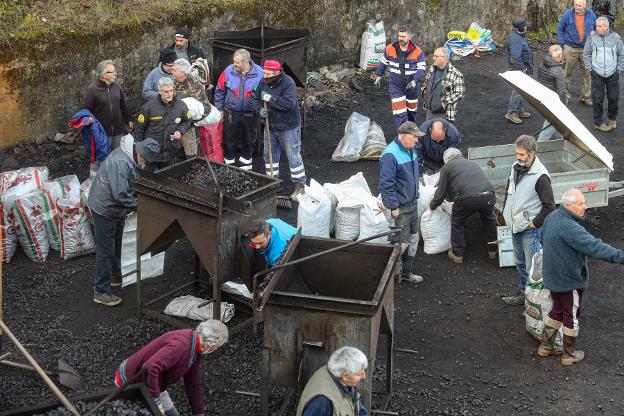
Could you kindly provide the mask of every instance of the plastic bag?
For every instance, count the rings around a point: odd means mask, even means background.
[[[121,257],[121,269],[122,275],[136,270],[136,240],[137,216],[134,212],[127,216],[123,231]],[[165,251],[153,256],[149,252],[141,256],[141,280],[148,278],[162,275],[164,271]],[[136,272],[124,277],[122,283],[122,287],[132,284],[136,282]]]
[[[205,86],[209,84],[210,78],[210,72],[208,62],[205,58],[198,58],[191,64],[191,76],[195,79],[199,81]]]
[[[362,172],[358,172],[352,176],[348,179],[337,184],[326,183],[322,186],[327,190],[336,198],[338,202],[348,196],[352,193],[362,189],[366,194],[371,195],[370,189]]]
[[[309,187],[305,185],[305,193],[297,195],[298,204],[297,227],[301,227],[303,235],[311,237],[320,237],[329,238],[331,224],[332,204],[323,187],[312,178]]]
[[[90,177],[80,184],[80,198],[82,203],[85,208],[89,220],[92,224],[92,219],[88,204],[89,195],[90,189],[93,181]]]
[[[201,120],[204,116],[205,111],[204,106],[200,101],[193,97],[186,97],[181,99],[185,103],[190,114],[190,118],[192,122],[196,122]]]
[[[544,316],[547,316],[553,305],[549,290],[543,287],[542,268],[543,251],[541,250],[533,255],[532,262],[525,290],[525,311],[526,329],[528,333],[538,340],[541,341],[544,324]],[[560,329],[555,340],[555,345],[562,345],[562,329]]]
[[[375,22],[374,20],[370,20],[366,23],[366,27],[361,40],[361,48],[359,66],[364,70],[373,70],[378,67],[386,46],[386,39],[383,21]]]
[[[213,125],[221,122],[222,118],[221,112],[217,108],[208,102],[205,109],[205,115],[199,120],[193,123],[196,126],[202,126]]]
[[[379,158],[387,145],[385,137],[383,131],[380,126],[373,121],[370,124],[367,136],[362,150],[360,154],[360,158]]]
[[[80,183],[76,175],[69,175],[50,181],[45,182],[44,186],[46,201],[46,229],[50,246],[54,250],[61,251],[61,246],[60,221],[56,204],[59,199],[68,199],[74,203],[80,203]]]
[[[222,144],[223,138],[223,130],[224,122],[222,121],[217,123],[200,127],[200,143],[203,153],[207,156],[209,160],[213,160],[223,164],[224,160],[224,153]]]
[[[2,261],[5,263],[9,263],[14,255],[18,246],[17,231],[18,223],[13,200],[6,200],[4,204],[0,203],[0,230],[3,250],[2,253]]]
[[[334,210],[334,221],[335,235],[337,239],[354,240],[359,236],[359,209],[363,204],[361,198],[357,198],[357,194],[362,196],[371,195],[370,189],[361,171],[346,180],[338,184],[327,183],[323,185],[330,195],[330,201]],[[350,202],[349,199],[352,195],[356,195]]]
[[[366,196],[363,201],[364,203],[360,210],[360,233],[358,239],[366,238],[371,236],[389,231],[389,223],[383,211],[383,205],[379,199],[372,196]],[[368,241],[371,243],[375,243],[388,244],[388,237],[387,236]]]
[[[419,196],[417,204],[418,214],[420,218],[424,212],[428,209],[431,202],[433,200],[439,179],[439,172],[432,175],[423,174],[421,182],[419,188]]]
[[[344,135],[338,144],[332,156],[332,160],[335,161],[351,162],[356,161],[360,158],[360,154],[365,143],[367,137],[370,124],[370,119],[354,111],[346,123]]]
[[[46,204],[46,200],[43,193],[39,188],[21,197],[15,199],[13,203],[18,220],[17,223],[16,234],[21,246],[28,257],[35,262],[44,262],[48,256],[49,250],[49,245],[46,228],[45,208]]]
[[[95,251],[95,242],[87,214],[87,207],[79,200],[77,201],[70,198],[59,198],[56,203],[58,213],[60,234],[61,243],[60,254],[61,259],[66,260],[79,256],[94,253]]]
[[[448,251],[451,247],[451,219],[449,203],[445,202],[433,211],[428,210],[423,213],[420,220],[420,228],[421,234],[424,244],[424,252],[427,254],[438,254]]]
[[[213,318],[213,309],[214,301],[200,308],[197,306],[207,301],[204,299],[189,295],[185,295],[173,299],[165,308],[164,313],[169,315],[189,318],[194,320],[203,321]],[[221,320],[225,323],[229,322],[234,315],[234,305],[226,302],[221,302]]]
[[[18,175],[18,170],[13,170],[15,171],[8,171],[1,173],[0,174],[0,193],[2,193],[13,185],[17,179]]]
[[[43,187],[44,182],[48,181],[49,173],[48,168],[44,166],[45,167],[31,167],[19,169],[17,172],[17,176],[11,186],[2,193],[1,197],[2,201],[9,199],[13,200],[23,196],[35,190]]]

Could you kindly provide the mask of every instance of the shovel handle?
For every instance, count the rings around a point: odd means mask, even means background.
[[[33,367],[29,365],[24,364],[11,361],[7,360],[4,359],[4,355],[0,357],[0,364],[5,365],[9,367],[30,371],[37,372],[37,370]],[[54,373],[46,370],[42,370],[49,376],[51,376],[55,375]]]

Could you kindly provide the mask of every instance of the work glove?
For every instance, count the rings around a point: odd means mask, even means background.
[[[261,110],[260,108],[260,113],[259,113],[261,118],[268,119],[269,115],[269,113],[268,109],[264,108],[262,108]]]
[[[165,416],[181,416],[175,407],[166,411],[165,412]]]
[[[261,95],[261,99],[266,102],[269,102],[272,96],[266,92],[263,91]]]
[[[380,76],[376,76],[374,83],[374,86],[378,88],[380,87],[381,76],[380,78]]]
[[[165,409],[163,404],[160,399],[161,398],[154,398],[154,400],[156,404],[158,409],[162,415],[165,415]]]
[[[391,214],[394,219],[395,217],[395,219],[399,217],[400,213],[400,209],[398,208],[391,210]]]
[[[417,81],[413,80],[407,84],[405,88],[406,93],[407,92],[410,92],[416,89],[416,82]]]

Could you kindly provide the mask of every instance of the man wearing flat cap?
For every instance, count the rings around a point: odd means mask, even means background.
[[[93,219],[96,248],[96,267],[93,299],[95,303],[111,306],[119,304],[122,300],[111,292],[111,286],[121,286],[121,248],[123,231],[126,217],[129,211],[137,211],[137,198],[130,185],[138,176],[139,168],[144,166],[146,162],[156,160],[160,154],[160,146],[156,141],[150,138],[135,143],[132,135],[126,135],[121,138],[119,147],[112,151],[102,163],[94,180],[89,194],[88,205]]]
[[[527,39],[527,30],[529,23],[523,18],[515,18],[513,22],[513,28],[509,35],[507,42],[508,64],[508,70],[516,70],[521,71],[529,75],[533,75],[533,54]],[[512,90],[508,108],[505,118],[515,124],[523,124],[522,119],[530,117],[531,113],[525,111],[524,104],[521,95],[514,90]]]
[[[266,174],[279,177],[279,164],[281,153],[286,153],[289,165],[291,181],[294,185],[294,191],[290,198],[295,199],[296,195],[304,192],[304,186],[306,182],[306,176],[305,169],[301,155],[301,117],[297,99],[297,88],[294,80],[284,73],[280,62],[273,60],[266,60],[263,67],[263,77],[254,95],[254,110],[265,122],[264,141],[264,158]],[[269,150],[268,139],[271,144],[271,158],[269,158]]]
[[[190,33],[188,27],[184,27],[176,29],[174,43],[164,50],[173,50],[176,54],[176,59],[185,59],[192,64],[196,60],[199,58],[204,58],[204,52],[200,47],[190,42]]]
[[[382,153],[379,163],[380,174],[379,179],[379,186],[383,205],[391,211],[391,215],[394,220],[394,225],[401,228],[400,238],[394,235],[395,242],[401,242],[402,256],[402,266],[401,277],[409,282],[418,283],[423,281],[422,277],[412,273],[412,268],[419,241],[419,225],[417,205],[419,184],[419,164],[415,147],[420,137],[425,134],[419,130],[417,123],[409,121],[402,124],[399,128],[398,137],[391,142]]]

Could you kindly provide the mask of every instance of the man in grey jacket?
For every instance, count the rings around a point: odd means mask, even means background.
[[[494,206],[496,201],[493,186],[479,166],[474,162],[463,158],[459,149],[452,147],[443,153],[444,165],[441,169],[437,189],[429,207],[433,211],[446,199],[454,202],[451,217],[451,243],[452,247],[448,252],[449,259],[456,263],[462,263],[465,247],[465,220],[474,213],[479,213],[487,235],[488,242],[496,240],[496,217],[494,213]],[[496,258],[496,246],[491,246],[488,251],[489,256],[492,260]]]
[[[524,305],[525,298],[524,294],[528,275],[527,268],[527,262],[530,266],[533,255],[541,249],[540,238],[541,228],[544,220],[549,213],[556,208],[549,173],[536,154],[536,141],[534,137],[522,134],[515,142],[515,153],[517,161],[512,165],[507,184],[507,190],[503,210],[503,214],[506,225],[511,227],[515,263],[520,277],[517,295],[504,297],[503,301],[509,305]]]
[[[156,141],[150,138],[135,143],[131,135],[122,136],[120,147],[111,152],[101,165],[91,187],[88,204],[93,219],[96,248],[96,268],[93,301],[108,306],[114,306],[121,302],[120,298],[112,294],[111,286],[121,286],[121,248],[123,231],[126,217],[129,211],[137,211],[137,199],[131,188],[131,182],[138,177],[138,168],[147,162],[157,159],[160,153],[160,146]]]
[[[557,44],[549,46],[548,53],[544,56],[543,61],[538,68],[538,81],[545,86],[557,93],[562,102],[566,102],[565,90],[566,92],[565,81],[565,73],[563,69],[563,51],[560,45]],[[548,120],[544,120],[542,129],[538,137],[538,141],[547,141],[553,138],[558,139],[563,138],[550,123]]]
[[[593,108],[594,129],[606,132],[614,131],[617,126],[616,119],[618,112],[619,90],[619,73],[624,70],[624,45],[619,35],[609,29],[609,20],[603,16],[597,19],[595,32],[591,32],[585,44],[584,51],[584,59],[591,76],[591,88]],[[605,88],[608,102],[608,123],[603,122],[603,107]]]
[[[547,217],[543,225],[543,286],[550,290],[553,306],[549,314],[545,317],[541,343],[537,354],[542,357],[555,355],[554,341],[559,329],[563,326],[563,342],[564,346],[561,364],[568,366],[581,361],[584,357],[584,353],[575,349],[576,340],[579,330],[578,320],[583,308],[583,294],[588,285],[588,276],[587,257],[615,263],[624,263],[624,252],[605,243],[591,235],[581,224],[587,208],[583,194],[578,189],[571,189],[564,194],[561,207]]]

